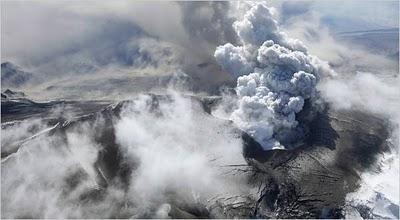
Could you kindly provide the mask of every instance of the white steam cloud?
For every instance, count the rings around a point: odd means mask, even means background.
[[[90,216],[90,212],[96,213],[103,209],[96,204],[84,205],[78,201],[84,193],[97,188],[95,171],[93,166],[96,160],[99,147],[92,141],[90,133],[83,134],[82,131],[77,130],[67,133],[65,141],[58,136],[49,136],[45,134],[40,135],[21,145],[17,152],[1,160],[1,166],[2,170],[1,177],[1,197],[2,205],[1,210],[3,218],[76,218]],[[83,124],[81,128],[86,132],[90,131],[89,127]],[[19,135],[24,135],[25,130],[19,130]],[[33,121],[30,126],[34,126],[39,122]],[[16,125],[15,129],[27,125]],[[8,137],[2,137],[2,142]],[[112,207],[111,203],[105,206]],[[72,176],[79,179],[70,178]],[[3,133],[8,130],[2,130]]]
[[[241,151],[242,144],[240,139],[234,137],[234,134],[226,124],[217,121],[202,111],[200,104],[172,93],[172,100],[162,101],[156,104],[150,96],[142,96],[123,110],[121,121],[116,125],[116,134],[117,140],[123,147],[126,157],[131,159],[139,158],[140,164],[131,177],[131,182],[129,194],[134,195],[135,201],[146,210],[172,202],[167,194],[173,195],[189,203],[197,203],[204,204],[213,197],[224,197],[231,195],[249,194],[246,184],[239,184],[246,179],[234,178],[225,172],[229,171],[224,166],[236,164],[245,164]],[[154,104],[159,105],[159,110],[151,111]]]
[[[242,45],[236,46],[229,43],[218,47],[215,52],[215,57],[225,70],[231,73],[234,77],[238,77],[236,90],[238,98],[238,108],[232,113],[231,118],[239,127],[247,132],[263,145],[265,150],[277,148],[285,148],[281,141],[293,135],[298,135],[300,131],[295,115],[302,110],[305,100],[317,98],[316,85],[322,75],[334,74],[327,64],[316,57],[308,54],[306,47],[298,40],[289,38],[280,29],[274,17],[274,8],[269,8],[263,3],[248,4],[248,9],[240,20],[234,21],[233,26]],[[280,136],[286,137],[277,137],[278,132]]]
[[[124,105],[120,118],[114,123],[116,141],[121,147],[122,162],[132,168],[128,183],[122,187],[120,181],[109,181],[106,188],[101,185],[97,164],[99,152],[104,151],[103,146],[94,140],[96,125],[84,123],[66,131],[66,136],[60,136],[57,132],[53,134],[40,132],[49,128],[40,121],[25,122],[2,128],[2,143],[11,143],[21,138],[32,135],[30,127],[38,127],[34,133],[44,133],[22,144],[18,151],[3,159],[1,163],[2,169],[2,217],[9,218],[141,218],[149,217],[165,218],[180,205],[206,208],[211,217],[223,217],[222,213],[210,206],[220,200],[233,202],[243,197],[257,196],[255,191],[247,183],[246,175],[237,175],[236,165],[245,165],[246,163],[242,155],[242,140],[240,134],[229,122],[215,118],[205,112],[200,102],[190,97],[184,97],[172,91],[168,95],[155,98],[151,95],[140,95]],[[101,117],[94,123],[102,123]],[[12,130],[20,133],[12,135]]]

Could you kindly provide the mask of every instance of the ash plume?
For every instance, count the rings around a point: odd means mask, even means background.
[[[276,148],[286,148],[281,142],[295,136],[301,136],[302,130],[296,119],[296,114],[301,111],[306,100],[314,100],[318,97],[316,86],[321,76],[334,74],[328,64],[309,54],[302,42],[296,39],[289,38],[285,33],[281,31],[274,16],[275,10],[262,3],[255,3],[248,6],[248,10],[244,12],[241,19],[234,22],[233,27],[242,45],[235,46],[230,43],[217,47],[214,55],[218,63],[227,71],[237,78],[236,92],[238,97],[238,108],[232,113],[231,118],[239,127],[247,132],[261,144],[265,150]]]

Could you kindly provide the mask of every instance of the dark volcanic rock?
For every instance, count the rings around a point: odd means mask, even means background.
[[[248,161],[254,168],[254,174],[252,178],[252,182],[261,186],[260,198],[254,216],[260,218],[342,218],[342,208],[345,204],[346,194],[355,190],[358,186],[359,177],[358,173],[374,167],[376,158],[386,150],[386,139],[388,135],[385,124],[383,120],[361,112],[353,111],[340,111],[330,110],[322,113],[318,113],[311,123],[308,138],[303,146],[292,150],[275,150],[263,152],[260,146],[244,134],[244,139],[247,144],[244,149],[244,154]]]
[[[67,110],[74,113],[77,117],[96,112],[100,111],[101,109],[110,104],[110,102],[106,101],[60,101],[40,102],[36,102],[26,98],[18,96],[18,98],[9,99],[7,95],[9,93],[4,93],[6,97],[1,101],[1,122],[19,121],[30,118],[43,118],[56,117],[57,113],[56,112],[57,108]]]
[[[1,92],[2,98],[14,99],[17,98],[24,98],[26,95],[22,92],[15,92],[9,89],[6,89],[2,94]]]
[[[243,154],[249,165],[249,185],[260,188],[258,201],[243,196],[243,201],[233,204],[216,202],[210,206],[223,215],[214,215],[207,209],[199,204],[188,204],[183,201],[175,201],[171,195],[169,216],[176,218],[214,217],[271,218],[342,218],[342,208],[345,204],[345,195],[357,189],[359,178],[358,173],[372,168],[379,153],[386,150],[386,139],[388,135],[385,122],[381,119],[361,112],[353,111],[339,111],[330,109],[324,112],[314,113],[312,118],[305,114],[299,117],[310,125],[303,146],[289,150],[279,150],[263,151],[261,146],[250,136],[243,132],[242,137],[244,143]],[[111,105],[107,103],[87,102],[60,102],[38,103],[23,99],[18,100],[2,102],[2,122],[14,120],[21,120],[32,117],[47,117],[52,108],[63,103],[77,109],[78,114],[72,119],[56,118],[48,122],[56,127],[48,131],[49,135],[65,136],[66,132],[73,129],[79,129],[79,124],[86,123],[95,131],[94,140],[101,148],[95,167],[97,171],[97,182],[104,190],[111,183],[119,182],[127,188],[132,171],[136,169],[138,161],[127,160],[116,141],[114,123],[119,119],[121,110],[128,101],[121,102]],[[149,110],[157,114],[162,114],[159,108],[159,101],[168,101],[171,97],[167,96],[151,95]],[[220,98],[216,97],[201,98],[191,97],[201,103],[205,112],[210,113],[213,106],[219,102]],[[102,197],[103,189],[89,192],[82,197],[82,201],[95,201]],[[76,179],[84,174],[79,173],[67,180],[69,188],[73,188],[76,183]],[[12,152],[2,152],[2,158],[4,153],[8,155]]]

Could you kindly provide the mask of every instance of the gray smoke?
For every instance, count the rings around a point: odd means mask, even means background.
[[[21,88],[29,94],[40,95],[48,92],[50,96],[59,94],[54,90],[87,90],[85,85],[97,83],[99,77],[106,85],[106,81],[129,79],[144,76],[167,76],[182,71],[191,76],[201,90],[208,90],[228,80],[228,75],[220,70],[212,55],[214,48],[221,43],[236,41],[231,23],[233,19],[229,11],[230,4],[221,2],[197,3],[157,2],[134,2],[119,0],[111,4],[105,1],[100,2],[94,6],[87,2],[74,3],[45,1],[31,2],[2,2],[2,61],[11,61],[34,75],[35,82],[46,82],[42,83],[27,84]],[[74,82],[75,88],[63,86],[70,81]],[[108,91],[101,95],[107,95]]]
[[[223,68],[237,78],[237,85],[236,90],[238,98],[238,108],[232,113],[231,118],[237,125],[255,138],[265,149],[280,148],[285,148],[281,141],[291,136],[298,136],[301,131],[296,120],[296,114],[301,111],[306,100],[317,98],[316,85],[322,75],[326,76],[333,74],[327,63],[320,60],[316,57],[308,54],[306,47],[298,40],[287,37],[285,33],[281,31],[274,16],[274,9],[268,7],[263,3],[251,3],[240,19],[234,22],[233,26],[241,43],[241,46],[235,46],[230,43],[217,47],[214,56]]]

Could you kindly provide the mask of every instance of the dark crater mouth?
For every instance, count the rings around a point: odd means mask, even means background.
[[[309,129],[303,144],[295,149],[263,151],[261,146],[248,135],[243,133],[244,147],[243,152],[247,161],[255,169],[251,180],[261,187],[260,197],[253,217],[272,218],[344,218],[343,210],[347,193],[355,191],[359,186],[359,173],[376,168],[378,157],[388,149],[386,141],[389,135],[387,122],[383,119],[358,111],[335,110],[327,108],[323,111],[315,113],[311,120],[305,120]],[[367,213],[364,217],[368,218]]]

